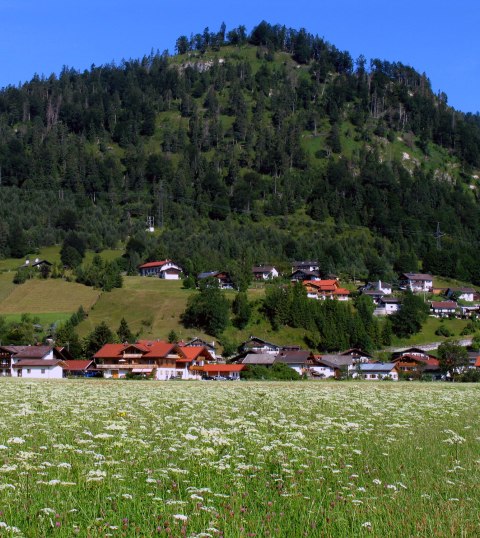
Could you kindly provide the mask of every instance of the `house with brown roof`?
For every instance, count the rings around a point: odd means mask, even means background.
[[[433,277],[431,274],[413,273],[402,273],[399,278],[400,288],[408,289],[413,292],[431,292],[433,289]]]
[[[138,268],[140,276],[150,276],[157,277],[162,279],[171,280],[176,280],[180,279],[183,269],[179,266],[172,262],[171,260],[167,259],[168,260],[156,261],[148,262],[141,265]]]
[[[279,277],[279,272],[274,266],[268,265],[263,266],[257,266],[252,268],[252,271],[254,280],[260,281],[271,280]]]
[[[456,287],[452,288],[447,288],[445,295],[448,299],[462,300],[468,302],[473,302],[476,291],[475,289],[468,287]]]
[[[65,360],[71,358],[70,354],[65,350],[47,345],[24,346],[12,345],[0,346],[0,375],[9,376],[47,379],[63,377],[63,368]]]
[[[282,350],[275,356],[274,364],[282,363],[287,365],[301,375],[303,375],[306,373],[307,363],[310,357],[310,351],[302,350]]]
[[[443,317],[454,316],[458,307],[457,303],[454,301],[432,301],[430,307],[432,315],[436,317]]]

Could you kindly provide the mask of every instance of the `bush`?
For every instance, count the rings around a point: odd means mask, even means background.
[[[449,330],[446,326],[442,324],[436,329],[435,334],[439,336],[449,337],[454,336],[454,333]]]

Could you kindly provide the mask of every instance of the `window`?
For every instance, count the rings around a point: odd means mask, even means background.
[[[41,374],[45,374],[46,370],[45,369],[41,369]]]
[[[27,369],[27,374],[30,374],[31,373],[31,369]]]

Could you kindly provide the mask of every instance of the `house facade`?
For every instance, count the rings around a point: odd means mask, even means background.
[[[205,348],[194,347],[182,349],[179,345],[163,341],[151,341],[141,340],[133,344],[105,344],[93,357],[97,370],[102,371],[105,378],[121,378],[126,377],[128,373],[148,376],[158,380],[164,380],[180,378],[185,379],[200,379],[199,373],[190,368],[195,365],[203,365],[206,360],[214,360]]]
[[[436,317],[442,317],[455,316],[456,312],[458,306],[456,302],[452,301],[432,301],[430,306],[431,314]]]
[[[271,280],[279,277],[279,273],[277,269],[273,266],[260,266],[256,267],[253,267],[252,270],[254,280],[260,281]]]
[[[408,289],[413,292],[431,292],[433,289],[433,277],[431,274],[413,273],[403,273],[400,277],[399,281],[402,288]]]
[[[46,345],[25,346],[11,345],[0,346],[0,376],[6,376],[36,378],[40,379],[63,378],[63,373],[64,361],[71,358],[68,351]]]
[[[360,363],[355,366],[355,370],[352,374],[352,377],[368,380],[379,380],[390,379],[394,381],[398,381],[398,372],[396,364],[392,362],[388,363]]]
[[[211,279],[215,280],[218,284],[219,288],[224,289],[234,289],[233,282],[228,272],[222,271],[210,271],[206,272],[198,273],[197,280],[204,280]]]
[[[181,275],[183,271],[181,267],[175,264],[170,260],[165,260],[161,261],[154,261],[145,263],[139,266],[138,268],[140,276],[152,276],[168,280],[179,280]]]
[[[308,298],[320,300],[333,299],[341,301],[349,301],[350,291],[344,288],[340,287],[338,280],[334,279],[323,280],[308,280],[301,282],[307,293]]]
[[[475,289],[467,287],[460,287],[456,288],[448,288],[445,294],[448,299],[454,298],[457,300],[462,300],[468,302],[473,302],[476,291]]]

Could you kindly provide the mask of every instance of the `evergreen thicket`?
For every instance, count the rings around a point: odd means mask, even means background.
[[[62,243],[66,265],[79,266],[84,248],[100,250],[130,239],[123,269],[134,273],[137,263],[160,256],[174,258],[189,274],[232,265],[243,283],[245,272],[239,261],[279,263],[298,258],[318,258],[324,270],[360,277],[389,277],[395,272],[418,269],[480,283],[480,270],[476,258],[480,214],[478,204],[476,170],[480,165],[480,116],[461,113],[448,106],[446,95],[433,93],[428,77],[401,63],[356,58],[302,29],[295,30],[262,22],[248,34],[244,26],[179,37],[176,44],[177,56],[155,52],[141,59],[93,67],[81,73],[66,67],[57,75],[35,77],[20,86],[9,86],[0,91],[0,255],[21,257],[36,247]],[[149,238],[144,231],[147,216],[154,216],[163,233]],[[434,233],[438,225],[447,233],[438,249]]]

